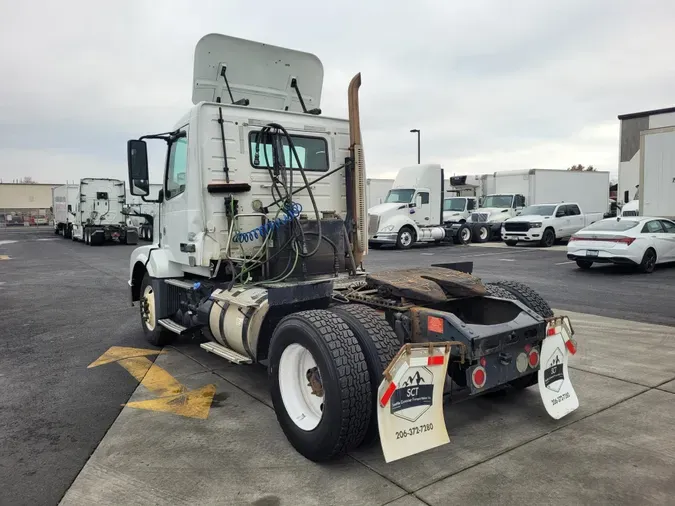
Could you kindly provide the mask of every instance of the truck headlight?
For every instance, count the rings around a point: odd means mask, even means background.
[[[383,233],[384,232],[389,232],[393,230],[394,228],[394,226],[393,225],[389,225],[382,228]]]
[[[529,228],[541,228],[542,226],[542,222],[533,222],[529,223]]]

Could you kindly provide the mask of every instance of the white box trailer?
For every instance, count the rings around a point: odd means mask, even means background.
[[[72,239],[81,241],[91,246],[104,244],[109,241],[116,241],[123,244],[138,244],[138,233],[135,227],[127,225],[124,209],[126,205],[125,182],[117,179],[99,178],[82,178],[80,182],[72,231]]]
[[[666,127],[641,131],[640,145],[639,200],[639,215],[669,218],[675,218],[675,169],[675,127]]]
[[[368,178],[366,181],[366,207],[369,208],[376,205],[384,203],[389,190],[393,187],[394,179],[386,179]]]
[[[73,211],[77,198],[79,190],[79,185],[73,184],[66,184],[52,189],[52,203],[53,223],[55,234],[61,235],[65,238],[71,238],[73,221],[75,216]]]
[[[524,206],[531,205],[571,202],[578,204],[585,213],[608,213],[610,206],[609,192],[610,176],[609,171],[576,171],[545,169],[529,169],[523,170],[496,172],[490,177],[485,178],[485,189],[490,191],[483,196],[480,208],[467,219],[472,224],[472,236],[474,241],[483,242],[494,239],[501,239],[501,225],[505,220],[515,217]]]

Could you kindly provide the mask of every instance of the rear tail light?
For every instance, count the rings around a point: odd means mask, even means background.
[[[534,368],[538,366],[539,364],[539,354],[537,349],[532,349],[529,354],[529,363],[530,367]]]
[[[602,237],[592,236],[588,237],[582,236],[578,236],[572,235],[568,242],[578,241],[609,242],[618,243],[622,243],[628,245],[632,244],[635,240],[635,238],[629,237]]]
[[[477,366],[471,373],[472,382],[475,388],[481,388],[485,385],[486,381],[486,369],[482,366]]]

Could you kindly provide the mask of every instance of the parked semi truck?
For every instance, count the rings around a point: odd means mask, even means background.
[[[567,374],[567,360],[574,347],[571,326],[565,316],[554,317],[549,305],[529,287],[517,282],[486,283],[472,274],[471,264],[451,264],[369,273],[362,266],[368,250],[364,155],[359,118],[360,73],[351,80],[347,93],[349,119],[321,116],[320,104],[323,76],[322,62],[312,54],[212,33],[202,38],[195,49],[193,107],[164,134],[146,135],[127,143],[130,190],[135,196],[149,196],[147,142],[164,142],[168,153],[163,188],[158,198],[161,234],[154,244],[136,247],[129,258],[130,303],[138,303],[140,324],[150,343],[161,346],[181,337],[197,340],[203,349],[239,365],[263,362],[267,365],[273,407],[284,435],[299,453],[314,461],[327,460],[378,440],[387,463],[449,442],[443,408],[443,393],[478,395],[497,389],[538,386],[544,409],[552,418],[561,418],[580,405]],[[427,197],[440,217],[442,201],[437,191]],[[398,205],[417,213],[420,199]]]
[[[113,241],[125,244],[138,244],[138,233],[135,227],[127,225],[125,216],[123,212],[126,204],[125,184],[122,180],[103,178],[82,178],[80,182],[75,204],[71,238],[75,241],[82,241],[90,246],[102,245],[109,241]]]
[[[53,223],[55,234],[61,235],[65,238],[71,238],[72,234],[72,227],[75,216],[74,209],[79,190],[79,185],[69,184],[52,188],[52,203]]]
[[[128,191],[126,197],[126,207],[124,208],[127,224],[136,228],[138,232],[139,240],[152,241],[155,235],[154,225],[158,217],[159,207],[156,201],[162,186],[161,184],[152,184],[149,190],[149,198],[152,202],[147,202],[140,197],[134,196]]]
[[[368,242],[371,247],[378,248],[384,245],[392,245],[399,249],[408,249],[418,242],[436,242],[451,241],[459,243],[470,236],[464,231],[469,228],[461,222],[460,212],[455,222],[452,211],[446,211],[444,169],[438,164],[422,164],[402,168],[398,172],[392,187],[387,196],[384,203],[368,209]],[[465,198],[462,205],[466,207],[469,201]]]
[[[480,243],[501,238],[501,230],[503,222],[518,215],[525,206],[571,202],[577,203],[588,213],[606,213],[609,209],[609,172],[532,169],[528,170],[494,172],[494,192],[484,197],[479,208],[468,218],[472,233],[472,241]]]

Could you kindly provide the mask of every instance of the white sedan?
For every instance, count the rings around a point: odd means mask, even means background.
[[[588,269],[595,263],[607,263],[637,266],[642,272],[652,273],[656,264],[675,261],[675,221],[656,217],[633,216],[627,217],[603,219],[584,228],[570,238],[567,248],[567,258],[574,260],[581,269]]]

